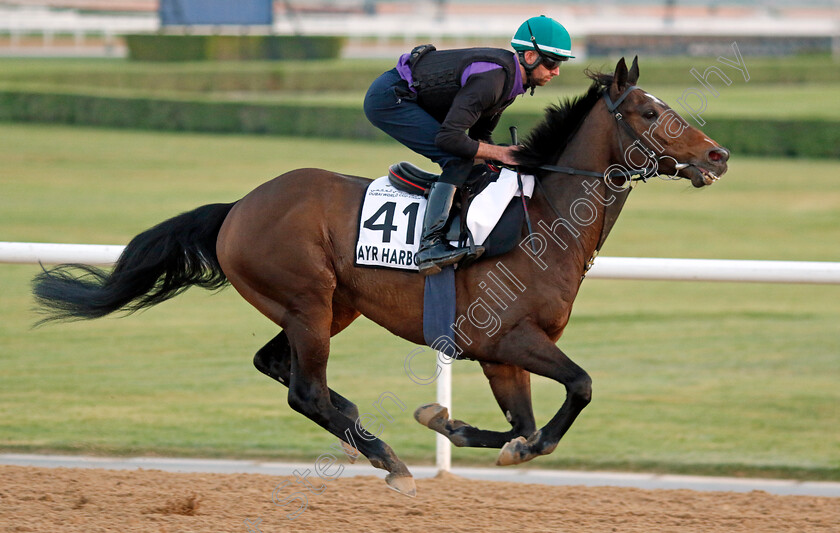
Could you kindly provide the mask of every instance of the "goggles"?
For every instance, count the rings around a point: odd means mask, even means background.
[[[540,63],[548,70],[553,70],[558,67],[568,59],[564,58],[560,59],[547,56],[540,54]]]

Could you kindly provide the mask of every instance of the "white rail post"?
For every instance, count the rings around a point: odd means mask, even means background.
[[[452,417],[452,360],[442,352],[438,352],[437,359],[441,371],[437,379],[437,402],[448,409],[450,418]],[[447,437],[436,433],[436,464],[438,471],[450,471],[451,467],[451,444]]]

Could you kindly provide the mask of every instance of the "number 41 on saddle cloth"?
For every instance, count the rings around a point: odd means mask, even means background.
[[[367,189],[360,212],[359,229],[354,263],[358,266],[389,268],[418,271],[415,257],[421,237],[426,200],[422,195],[409,193],[395,188],[387,176],[373,180]],[[487,250],[482,257],[492,257],[507,252],[517,244],[524,218],[524,210],[519,195],[517,173],[503,168],[498,179],[490,184],[472,200],[467,216],[467,225],[476,245],[483,245]],[[534,177],[529,175],[521,175],[525,197],[530,199],[534,188]]]

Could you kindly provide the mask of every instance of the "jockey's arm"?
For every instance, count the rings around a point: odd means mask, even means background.
[[[507,165],[513,165],[517,164],[515,157],[516,146],[502,146],[479,142],[477,151],[474,159],[495,160]]]
[[[482,113],[495,105],[503,98],[504,72],[499,69],[470,76],[466,83],[456,96],[435,140],[436,146],[450,153],[466,159],[491,159],[507,164],[514,164],[512,148],[498,146],[472,138],[465,133],[476,125],[478,130],[474,133],[481,138],[488,139],[497,120],[482,120]]]

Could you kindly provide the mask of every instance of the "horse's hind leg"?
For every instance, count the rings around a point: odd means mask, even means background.
[[[253,362],[255,367],[262,373],[284,385],[288,386],[291,361],[291,347],[288,341],[285,331],[282,331],[272,339],[255,354]]]
[[[415,411],[415,418],[422,424],[446,436],[455,445],[461,447],[476,447],[501,448],[508,442],[520,436],[528,437],[535,432],[536,426],[531,401],[530,374],[521,368],[512,365],[482,362],[481,366],[490,383],[491,389],[501,409],[511,426],[511,430],[505,432],[482,430],[458,420],[450,420],[447,409],[435,403],[422,406]]]
[[[262,373],[288,387],[290,378],[291,358],[291,346],[285,331],[281,332],[264,346],[255,354],[253,362],[255,367]],[[340,411],[349,417],[355,420],[359,418],[359,411],[356,405],[331,389],[329,389],[331,403]]]
[[[354,419],[341,412],[332,402],[329,388],[326,383],[326,367],[329,354],[329,319],[323,321],[321,326],[315,319],[317,313],[310,307],[306,317],[296,316],[285,329],[291,348],[291,361],[288,402],[293,409],[309,418],[334,435],[353,446],[366,457],[374,467],[387,470],[386,482],[392,489],[413,497],[416,492],[414,479],[405,465],[385,442],[368,432]]]
[[[349,416],[334,405],[333,400],[348,409],[337,394],[331,395],[327,384],[326,373],[331,334],[350,322],[358,313],[334,302],[333,295],[337,282],[335,274],[330,268],[333,259],[326,256],[322,244],[302,243],[290,259],[270,243],[282,242],[278,235],[275,240],[263,234],[246,248],[241,241],[226,238],[225,226],[230,234],[240,230],[230,216],[219,237],[218,256],[228,280],[249,303],[284,330],[258,359],[259,367],[287,382],[289,406],[357,449],[376,467],[389,471],[386,481],[390,487],[412,497],[416,492],[415,482],[407,467],[382,440],[366,431],[355,417],[356,409]],[[290,354],[288,372],[282,359],[273,365],[268,354],[277,351],[284,354],[288,348]],[[247,212],[241,202],[231,216]],[[282,228],[284,232],[296,230],[296,225]],[[243,224],[254,223],[246,220]]]
[[[285,331],[282,331],[256,353],[253,361],[256,368],[262,373],[288,387],[291,368],[291,346]],[[353,309],[342,307],[334,303],[333,308],[333,320],[331,328],[331,336],[335,335],[342,330],[358,317],[359,313]],[[330,402],[341,412],[353,420],[358,420],[359,416],[358,406],[329,388]],[[361,453],[353,446],[340,439],[340,443],[349,461],[353,464]]]

